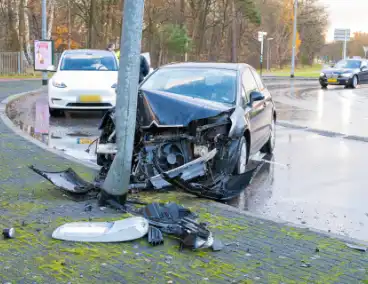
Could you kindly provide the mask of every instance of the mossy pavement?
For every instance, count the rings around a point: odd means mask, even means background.
[[[70,166],[87,179],[92,179],[95,173],[91,170],[54,155],[28,142],[8,129],[1,120],[0,125],[0,191],[0,229],[11,227],[16,228],[16,239],[0,240],[0,283],[201,283],[368,283],[368,254],[348,248],[344,242],[308,230],[295,228],[252,217],[218,206],[214,202],[195,198],[181,193],[151,194],[141,195],[140,198],[147,201],[175,201],[189,207],[200,215],[202,221],[208,222],[215,235],[226,244],[223,250],[219,252],[208,250],[194,252],[190,251],[178,252],[178,241],[166,237],[164,246],[152,247],[143,239],[127,243],[103,244],[72,243],[53,240],[50,236],[54,229],[65,222],[80,220],[113,220],[128,217],[106,209],[101,211],[94,202],[92,212],[84,212],[85,202],[75,202],[67,199],[61,192],[29,170],[27,166],[33,164],[41,168],[51,170],[61,170]],[[23,82],[22,88],[17,81],[0,86],[0,100],[14,93],[35,89],[38,82]]]

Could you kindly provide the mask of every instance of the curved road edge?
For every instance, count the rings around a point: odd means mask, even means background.
[[[15,100],[25,96],[35,94],[41,92],[43,88],[33,90],[13,95],[8,96],[7,98],[0,102],[0,117],[5,125],[19,136],[41,148],[61,157],[76,163],[80,164],[89,168],[99,170],[100,167],[91,162],[79,160],[71,156],[66,154],[62,150],[53,149],[49,147],[45,144],[31,137],[16,126],[14,124],[7,115],[6,111],[9,104]]]

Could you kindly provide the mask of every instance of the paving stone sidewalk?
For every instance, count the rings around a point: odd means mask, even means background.
[[[166,237],[164,246],[152,247],[143,239],[128,243],[110,244],[92,244],[63,242],[54,240],[49,236],[56,227],[66,222],[81,220],[114,220],[125,217],[108,209],[102,210],[92,201],[92,211],[84,212],[85,202],[75,202],[67,199],[61,192],[29,170],[27,166],[33,164],[46,170],[61,170],[70,166],[85,178],[91,180],[94,175],[94,171],[54,155],[32,144],[15,134],[0,120],[0,229],[11,227],[16,228],[16,239],[0,240],[0,283],[190,283],[348,283],[368,283],[368,252],[361,252],[347,247],[344,242],[303,229],[295,228],[248,216],[218,205],[214,202],[196,198],[179,193],[141,195],[142,200],[176,201],[189,207],[200,215],[201,220],[209,223],[212,230],[226,245],[221,252],[206,250],[195,252],[190,251],[178,252],[178,241]],[[0,86],[0,100],[13,93],[36,87],[34,82],[16,88]]]

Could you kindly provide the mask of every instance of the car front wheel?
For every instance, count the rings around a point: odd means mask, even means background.
[[[269,138],[265,145],[262,147],[261,152],[263,153],[272,154],[275,146],[276,126],[275,128],[275,119],[272,119],[271,125],[270,128],[270,133]]]
[[[355,89],[357,87],[358,83],[358,78],[355,74],[352,79],[351,86],[351,88]]]
[[[239,174],[237,175],[243,174],[247,171],[246,170],[248,159],[248,155],[247,142],[245,138],[246,137],[242,137],[239,144],[238,157],[238,159],[235,170],[235,174]]]

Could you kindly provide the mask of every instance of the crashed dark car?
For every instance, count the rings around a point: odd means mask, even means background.
[[[144,80],[139,88],[134,149],[130,185],[130,189],[154,189],[159,190],[172,187],[178,187],[191,193],[216,199],[232,198],[234,192],[239,193],[240,184],[246,177],[248,157],[258,152],[272,153],[275,143],[275,133],[276,111],[271,95],[254,69],[246,64],[216,63],[180,63],[163,66],[157,69]],[[116,151],[115,108],[108,111],[104,116],[99,127],[101,133],[96,151],[98,165],[106,169],[110,168]]]

